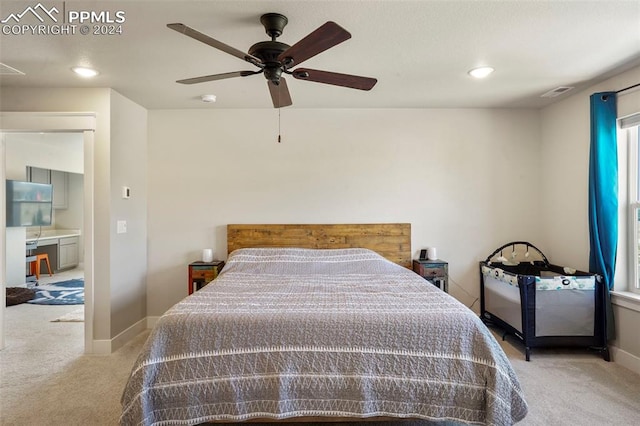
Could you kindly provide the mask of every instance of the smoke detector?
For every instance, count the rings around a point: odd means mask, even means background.
[[[210,94],[206,94],[201,96],[201,101],[205,103],[211,103],[216,102],[216,95]]]

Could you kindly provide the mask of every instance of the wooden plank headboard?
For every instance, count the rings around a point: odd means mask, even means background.
[[[230,253],[236,249],[258,247],[294,247],[323,249],[328,248],[366,248],[374,251],[388,259],[407,268],[411,268],[411,225],[407,223],[387,223],[383,224],[227,224],[227,252]]]

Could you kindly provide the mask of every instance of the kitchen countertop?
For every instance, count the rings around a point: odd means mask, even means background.
[[[30,242],[55,239],[68,237],[79,236],[81,231],[77,229],[54,229],[52,230],[44,230],[38,239],[38,232],[27,232],[26,238],[26,242]]]

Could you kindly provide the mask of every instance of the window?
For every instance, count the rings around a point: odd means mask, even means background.
[[[627,212],[629,220],[627,234],[629,239],[628,243],[629,263],[629,283],[626,290],[630,291],[640,293],[640,133],[638,123],[640,120],[640,113],[625,119],[620,120],[621,127],[627,127],[625,132],[628,143],[628,190],[628,210]],[[635,121],[628,120],[635,117]]]

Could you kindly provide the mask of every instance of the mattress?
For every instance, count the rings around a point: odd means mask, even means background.
[[[507,425],[523,419],[528,409],[515,372],[494,337],[472,311],[413,272],[391,262],[366,249],[315,250],[311,249],[243,249],[234,251],[216,280],[172,307],[157,322],[134,365],[122,397],[122,425],[193,424],[216,421],[242,421],[256,419],[287,419],[295,417],[358,418],[380,417],[407,418],[475,424]]]

